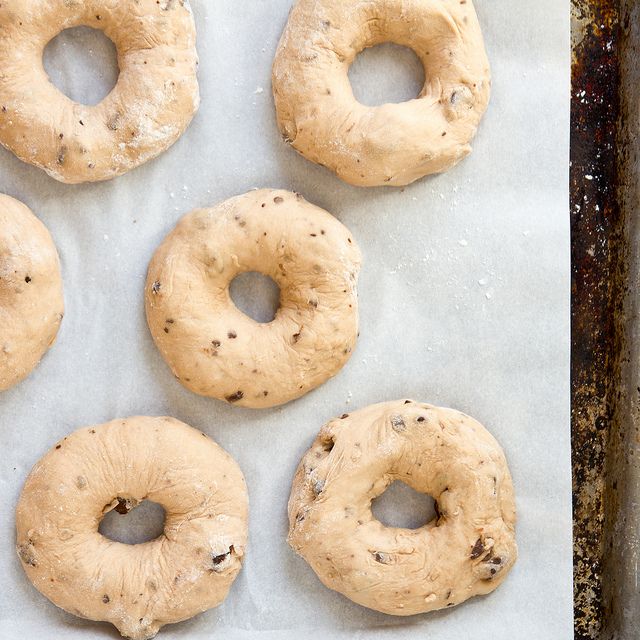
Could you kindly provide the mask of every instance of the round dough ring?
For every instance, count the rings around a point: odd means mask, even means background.
[[[289,502],[290,544],[308,562],[324,584],[363,606],[389,614],[407,616],[456,605],[471,597],[493,591],[506,577],[517,557],[515,538],[515,506],[512,482],[504,455],[496,440],[476,420],[456,411],[403,400],[374,405],[327,423],[297,469]],[[371,502],[397,479],[419,492],[431,495],[436,499],[437,519],[415,530],[383,526],[371,513]]]
[[[62,440],[36,464],[26,482],[17,509],[17,551],[27,575],[37,589],[57,606],[80,617],[114,624],[123,636],[136,640],[152,638],[164,624],[179,622],[222,603],[241,567],[247,539],[247,491],[242,473],[233,458],[204,434],[172,418],[135,417],[79,430]],[[97,531],[103,515],[114,509],[124,514],[146,499],[161,504],[166,512],[164,534],[149,542],[132,546],[111,541]]]
[[[368,2],[337,0],[298,0],[291,13],[276,54],[272,81],[279,126],[284,139],[305,157],[332,170],[346,182],[359,186],[406,185],[426,175],[448,170],[471,152],[470,145],[489,100],[490,90],[490,71],[479,23],[471,0],[375,0]],[[356,102],[348,77],[349,67],[361,50],[385,42],[392,42],[412,48],[424,64],[425,84],[418,98],[399,104],[385,104],[374,108]]]
[[[43,169],[55,179],[68,183],[92,182],[116,177],[159,155],[177,140],[189,124],[199,104],[194,20],[187,0],[12,0],[2,0],[0,7],[0,142],[22,160]],[[102,102],[93,107],[76,103],[60,92],[50,81],[43,67],[42,56],[46,44],[63,30],[81,25],[103,30],[117,47],[120,73],[116,86]]]
[[[277,190],[257,190],[231,199],[213,208],[197,210],[183,218],[158,249],[150,264],[146,287],[146,309],[149,326],[156,345],[180,382],[193,392],[246,407],[263,408],[283,404],[303,395],[337,373],[349,359],[357,338],[358,324],[356,283],[361,261],[360,252],[348,229],[327,212],[307,202],[298,194]],[[240,311],[230,298],[229,285],[238,274],[256,270],[272,278],[281,288],[280,306],[272,323],[258,323]]]
[[[64,313],[63,290],[59,259],[54,243],[47,229],[23,203],[0,193],[0,327],[0,391],[8,389],[28,376],[55,341]]]

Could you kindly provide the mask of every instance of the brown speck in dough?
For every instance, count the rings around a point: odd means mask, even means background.
[[[237,333],[234,331],[229,331],[227,335],[228,338],[231,339],[236,339],[237,337]]]
[[[226,401],[230,403],[234,403],[239,401],[243,399],[244,395],[243,391],[239,390],[233,394],[226,396],[225,397]]]
[[[212,557],[212,561],[213,571],[220,572],[226,569],[225,562],[231,555],[234,551],[234,545],[231,545],[228,552],[214,556]]]
[[[102,596],[102,601],[104,604],[108,604],[110,601],[110,597],[106,594]]]
[[[30,538],[26,543],[22,544],[17,547],[18,554],[23,563],[36,568],[37,564],[34,552],[33,542]]]
[[[283,203],[284,201],[284,199],[282,197],[278,196],[273,199],[274,203],[279,204]]]
[[[132,510],[133,506],[132,502],[126,498],[117,497],[117,505],[113,508],[118,514],[124,515],[128,513]]]
[[[161,288],[161,284],[159,281],[155,281],[153,284],[151,289],[153,294],[157,295],[160,292]]]
[[[388,553],[380,552],[376,552],[373,554],[376,561],[377,562],[383,564],[390,564],[391,562],[391,558]]]
[[[485,549],[483,542],[480,537],[476,542],[473,547],[470,555],[471,559],[476,559],[481,556]]]

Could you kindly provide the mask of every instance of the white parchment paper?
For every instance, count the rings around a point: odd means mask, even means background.
[[[0,396],[0,579],[0,638],[77,639],[117,637],[112,626],[80,620],[55,608],[28,583],[14,552],[14,508],[27,472],[57,439],[79,427],[134,414],[172,415],[208,433],[236,458],[245,473],[250,491],[250,545],[244,567],[224,606],[185,623],[165,628],[159,636],[169,639],[418,638],[467,640],[473,638],[567,640],[572,632],[569,383],[569,233],[568,220],[569,58],[569,6],[564,0],[477,0],[493,72],[493,99],[477,137],[474,153],[454,170],[403,189],[353,189],[290,150],[278,136],[270,91],[270,66],[291,0],[192,0],[198,32],[202,106],[191,127],[174,147],[155,161],[112,182],[72,187],[58,183],[0,150],[0,190],[26,202],[51,230],[62,258],[67,310],[58,343],[28,381]],[[407,397],[457,408],[481,420],[504,446],[514,477],[518,503],[520,559],[506,583],[494,594],[442,613],[401,619],[371,612],[324,588],[309,567],[286,546],[286,503],[295,466],[324,421],[374,402]],[[259,412],[232,407],[188,393],[173,377],[152,343],[143,316],[143,283],[151,253],[184,212],[262,186],[291,188],[332,212],[351,229],[366,258],[360,281],[361,336],[353,359],[337,377],[306,397],[283,408]],[[81,73],[73,60],[87,34],[61,38],[50,49],[68,93],[104,92],[115,72],[106,60],[109,48],[96,42],[92,55],[98,73]],[[374,100],[405,55],[390,49],[360,60],[354,76]]]

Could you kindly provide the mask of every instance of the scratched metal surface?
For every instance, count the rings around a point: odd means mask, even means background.
[[[640,327],[639,321],[640,257],[638,249],[640,236],[640,113],[640,0],[622,0],[620,7],[619,52],[620,84],[620,112],[618,124],[618,200],[620,208],[622,229],[620,259],[622,281],[618,298],[620,303],[615,310],[619,369],[616,392],[613,398],[613,418],[611,435],[609,439],[605,489],[605,554],[603,566],[603,595],[605,610],[604,638],[615,640],[636,640],[640,635],[640,598],[638,568],[640,541]]]
[[[573,0],[572,132],[571,171],[572,272],[572,433],[573,443],[575,640],[637,640],[640,621],[640,598],[638,588],[638,547],[640,513],[639,410],[640,388],[640,343],[637,293],[640,282],[640,259],[635,248],[640,232],[640,162],[640,2],[636,0]]]

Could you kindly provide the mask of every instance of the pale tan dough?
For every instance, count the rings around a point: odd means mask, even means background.
[[[58,255],[52,239],[47,229],[23,203],[0,193],[0,391],[8,389],[28,376],[55,341],[64,312],[63,288]]]
[[[514,491],[502,448],[481,424],[460,412],[406,400],[373,405],[327,423],[297,469],[289,503],[289,544],[308,562],[323,583],[359,604],[389,614],[406,616],[457,605],[475,595],[491,593],[506,577],[516,560]],[[385,527],[372,515],[371,502],[396,479],[436,499],[437,519],[416,530]]]
[[[187,0],[2,0],[0,7],[0,142],[21,159],[43,169],[55,179],[69,184],[106,180],[122,174],[159,155],[177,140],[189,124],[199,104],[195,23]],[[103,30],[117,48],[120,73],[116,86],[106,98],[95,107],[76,103],[63,94],[50,82],[42,63],[43,51],[49,41],[63,30],[81,25]]]
[[[222,603],[240,569],[247,540],[248,497],[244,478],[234,459],[204,434],[172,418],[134,417],[76,431],[56,444],[34,467],[24,486],[16,512],[18,554],[26,573],[36,588],[56,605],[79,617],[113,623],[123,636],[138,640],[152,638],[164,624],[179,622]],[[103,515],[114,509],[124,513],[146,499],[161,504],[166,512],[164,533],[156,539],[136,546],[108,540],[97,531]]]
[[[264,189],[253,191],[226,201],[213,208],[196,210],[183,218],[158,249],[149,266],[145,296],[148,323],[156,345],[180,382],[194,392],[246,407],[263,408],[283,404],[303,395],[337,373],[349,359],[358,334],[357,285],[361,254],[348,229],[327,212],[307,202],[300,195],[285,191]],[[260,272],[272,278],[281,288],[280,306],[272,323],[258,323],[240,311],[230,298],[229,285],[238,274],[253,271]]]
[[[489,100],[490,90],[490,71],[480,27],[472,1],[447,0],[298,0],[292,10],[275,57],[272,82],[279,126],[284,139],[305,157],[332,170],[346,182],[359,186],[406,185],[426,175],[448,170],[471,152],[470,145]],[[355,57],[364,49],[384,42],[392,42],[412,48],[424,64],[425,84],[418,98],[399,104],[386,104],[372,108],[356,102],[348,77],[348,70]]]

